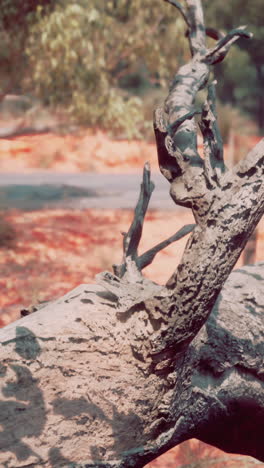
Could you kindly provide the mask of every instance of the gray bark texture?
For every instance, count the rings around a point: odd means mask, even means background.
[[[185,226],[173,236],[139,256],[138,249],[144,218],[154,186],[150,178],[149,165],[145,165],[140,194],[131,228],[123,236],[124,255],[121,264],[113,266],[113,273],[104,272],[97,275],[97,285],[81,285],[63,297],[0,330],[1,357],[0,366],[0,465],[6,468],[23,467],[70,467],[139,468],[181,442],[194,437],[227,451],[250,455],[264,461],[263,429],[264,407],[264,330],[263,323],[264,301],[264,263],[248,266],[233,272],[233,267],[264,211],[264,143],[263,139],[233,170],[227,170],[224,163],[221,139],[217,125],[215,106],[215,84],[209,76],[212,65],[225,57],[231,44],[240,36],[249,36],[243,27],[232,31],[225,37],[215,33],[216,46],[208,51],[201,0],[168,0],[170,4],[180,11],[186,22],[192,57],[189,63],[181,67],[173,80],[164,106],[155,111],[154,124],[160,169],[170,183],[170,193],[176,203],[192,209],[196,224]],[[150,263],[158,251],[186,234],[190,234],[183,256],[173,275],[163,287],[142,276],[142,269]],[[204,140],[204,159],[197,153],[197,131],[194,114],[201,113],[200,126]],[[200,113],[195,107],[195,95],[204,87],[208,87],[208,97]]]

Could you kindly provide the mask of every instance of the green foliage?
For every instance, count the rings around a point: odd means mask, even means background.
[[[29,26],[35,22],[36,18],[35,12],[41,4],[43,11],[48,11],[48,7],[53,0],[1,0],[0,17],[0,96],[3,94],[20,90],[21,78],[27,66],[24,51],[25,42],[28,35]]]
[[[26,92],[39,96],[44,103],[67,112],[72,120],[88,125],[109,129],[116,135],[133,137],[148,134],[152,119],[150,110],[154,109],[151,101],[153,94],[162,92],[179,66],[188,59],[188,45],[185,36],[186,26],[176,9],[161,0],[56,0],[2,0],[0,12],[0,73],[2,92]],[[240,40],[237,47],[233,47],[225,61],[214,68],[218,82],[218,95],[223,103],[239,107],[259,119],[259,126],[264,125],[264,98],[263,94],[264,64],[264,11],[261,0],[252,0],[246,3],[242,0],[233,0],[226,2],[219,0],[203,0],[207,25],[227,30],[242,24],[248,24],[248,29],[255,34],[252,40]]]
[[[39,20],[31,27],[26,50],[29,66],[29,72],[25,81],[27,88],[32,89],[48,104],[64,107],[72,118],[80,122],[109,129],[116,133],[122,133],[128,136],[139,136],[139,123],[143,118],[142,100],[138,96],[132,95],[124,82],[124,77],[135,75],[145,76],[148,87],[152,81],[157,86],[164,85],[175,69],[177,62],[185,53],[184,27],[182,21],[172,8],[156,0],[146,0],[143,6],[140,0],[121,0],[117,1],[93,0],[86,1],[60,0],[50,15],[42,15],[42,9],[38,10]],[[171,40],[172,35],[179,38],[177,44]]]
[[[1,0],[0,18],[0,22],[5,30],[11,30],[18,29],[22,26],[25,27],[30,19],[30,15],[35,12],[38,7],[40,6],[44,7],[49,6],[52,2],[52,0]]]
[[[224,101],[240,107],[251,114],[258,122],[260,128],[264,128],[264,98],[263,91],[264,69],[264,50],[263,46],[264,40],[264,17],[263,0],[251,0],[247,2],[243,0],[235,0],[224,2],[221,0],[204,0],[204,2],[207,25],[228,31],[240,25],[247,25],[247,30],[253,33],[253,38],[249,39],[240,39],[230,53],[226,60],[221,64],[215,68],[217,78],[220,83],[219,90],[219,96]]]
[[[204,0],[206,17],[210,25],[214,25],[219,28],[223,28],[229,30],[240,25],[247,25],[249,31],[253,33],[253,38],[250,40],[241,39],[238,43],[240,48],[247,50],[252,60],[255,64],[263,64],[264,60],[264,51],[263,47],[264,35],[264,19],[263,0],[250,0],[248,3],[243,0],[233,0],[228,2],[224,2],[221,0]]]

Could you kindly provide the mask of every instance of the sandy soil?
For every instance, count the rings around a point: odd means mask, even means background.
[[[107,172],[114,173],[131,172],[136,171],[143,166],[145,161],[150,161],[153,170],[158,170],[158,168],[155,144],[142,141],[132,141],[124,140],[116,141],[109,138],[104,132],[97,131],[84,130],[74,134],[62,135],[51,133],[19,137],[12,139],[0,139],[0,172],[30,172],[38,170],[49,170],[61,172],[80,172],[84,171],[93,172]]]

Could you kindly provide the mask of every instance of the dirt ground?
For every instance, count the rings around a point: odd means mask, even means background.
[[[46,133],[37,135],[22,136],[11,139],[0,139],[0,172],[33,172],[39,170],[51,170],[57,172],[95,172],[100,173],[104,172],[111,173],[136,172],[139,168],[143,167],[145,161],[150,161],[152,170],[158,170],[158,167],[155,144],[143,141],[113,140],[100,130],[94,131],[88,129],[77,131],[71,134]]]

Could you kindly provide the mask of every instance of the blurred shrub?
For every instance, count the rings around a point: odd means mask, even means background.
[[[27,67],[27,63],[24,51],[26,39],[28,36],[29,29],[36,19],[35,12],[40,5],[45,13],[51,10],[52,4],[52,0],[1,0],[0,17],[0,39],[1,43],[0,52],[0,98],[7,93],[21,91],[21,80]]]
[[[34,90],[45,103],[57,107],[62,106],[73,120],[86,124],[112,130],[113,134],[124,135],[130,137],[139,137],[143,130],[140,124],[144,119],[144,112],[140,95],[140,89],[136,89],[126,77],[138,74],[146,78],[138,81],[139,85],[143,82],[149,87],[164,86],[175,70],[178,62],[185,53],[184,27],[181,18],[175,19],[175,10],[172,11],[170,6],[161,4],[159,0],[146,0],[143,7],[140,0],[127,1],[83,0],[78,2],[71,0],[59,0],[50,15],[43,14],[43,10],[40,6],[37,11],[38,20],[32,24],[26,46],[26,52],[29,68],[24,84],[29,91]],[[177,42],[169,40],[172,35],[179,38]]]
[[[243,0],[232,0],[232,2],[220,0],[204,0],[204,7],[206,20],[207,24],[218,29],[223,28],[226,32],[240,25],[247,25],[249,31],[253,33],[253,38],[249,39],[242,38],[237,41],[237,46],[233,47],[229,53],[229,57],[215,67],[216,76],[219,80],[219,96],[223,102],[228,102],[234,106],[238,106],[251,115],[257,122],[263,134],[264,128],[264,106],[263,91],[264,69],[263,65],[264,61],[264,50],[263,46],[264,36],[264,17],[263,0],[251,0],[247,2]]]
[[[59,0],[55,3],[50,0],[2,0],[0,12],[0,75],[2,92],[27,92],[32,95],[36,95],[46,104],[57,110],[61,114],[65,111],[70,120],[87,125],[108,130],[113,136],[153,138],[152,121],[152,113],[158,99],[179,66],[189,58],[188,46],[185,34],[186,27],[181,17],[175,8],[159,0],[126,0]],[[257,113],[257,103],[260,91],[256,85],[256,71],[246,51],[233,47],[225,61],[214,68],[218,83],[217,90],[222,102],[234,107],[238,105],[251,114]],[[225,118],[220,120],[224,141],[228,139],[229,129],[237,119],[230,107],[225,107]],[[221,0],[215,2],[205,1],[205,7],[209,23],[218,22],[219,18],[214,15],[215,8],[222,7]],[[258,4],[260,0],[253,1]]]

